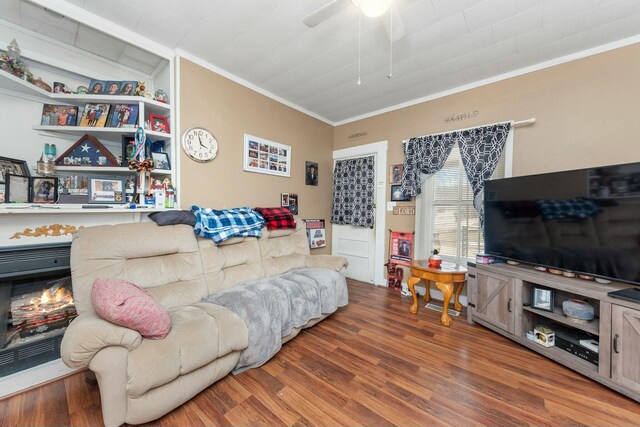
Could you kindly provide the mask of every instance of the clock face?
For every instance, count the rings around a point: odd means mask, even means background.
[[[200,162],[206,162],[212,160],[216,157],[218,150],[218,144],[216,139],[211,132],[203,128],[195,127],[186,131],[183,136],[182,143],[183,151],[193,160]]]

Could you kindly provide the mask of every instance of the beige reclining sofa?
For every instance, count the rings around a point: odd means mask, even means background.
[[[67,329],[62,344],[62,360],[71,367],[88,368],[95,373],[100,389],[103,418],[106,426],[118,426],[124,423],[137,424],[154,420],[174,409],[233,370],[243,349],[248,345],[248,328],[240,317],[228,309],[202,301],[206,296],[249,281],[280,274],[295,268],[318,267],[341,272],[348,264],[344,258],[325,255],[310,255],[305,229],[264,231],[261,238],[233,238],[216,247],[212,240],[195,237],[192,226],[184,225],[159,226],[151,222],[145,223],[102,226],[81,229],[74,235],[71,254],[72,280],[78,316]],[[171,330],[165,339],[158,340],[145,339],[137,331],[113,324],[98,317],[91,304],[91,291],[94,281],[99,278],[115,278],[129,281],[147,290],[170,313]],[[282,338],[283,343],[297,335],[300,329],[311,326],[329,314],[324,314]]]

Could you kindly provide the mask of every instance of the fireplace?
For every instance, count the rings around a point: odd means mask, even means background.
[[[60,357],[60,346],[64,332],[69,323],[77,314],[74,306],[69,266],[70,244],[56,244],[19,247],[0,249],[0,377],[33,367]]]

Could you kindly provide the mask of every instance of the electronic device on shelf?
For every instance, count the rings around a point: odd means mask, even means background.
[[[489,256],[559,271],[571,271],[573,276],[599,280],[605,279],[628,283],[640,287],[640,221],[640,162],[633,163],[500,179],[487,181],[484,188],[485,238],[484,252]],[[585,286],[591,283],[585,280]]]
[[[562,326],[560,324],[552,326],[555,333],[555,346],[584,360],[595,365],[599,365],[599,355],[598,351],[594,351],[592,345],[590,349],[579,342],[587,340],[598,342],[585,332],[575,329]]]
[[[618,298],[640,303],[640,288],[628,288],[620,290],[609,292],[607,295],[616,298]]]

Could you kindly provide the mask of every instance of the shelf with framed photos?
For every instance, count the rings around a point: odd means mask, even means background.
[[[85,174],[100,174],[104,173],[119,174],[130,174],[135,173],[135,170],[132,170],[127,167],[106,167],[78,166],[56,166],[55,169],[58,172],[64,173],[66,172],[71,173],[73,172]],[[151,172],[152,175],[156,174],[159,175],[170,175],[174,172],[169,169],[153,169]]]
[[[120,137],[126,135],[134,136],[137,128],[98,127],[61,126],[52,126],[34,125],[32,130],[47,132],[53,132],[74,135],[90,134],[103,135],[107,134],[116,137]],[[169,133],[147,130],[145,130],[145,134],[150,137],[171,139],[171,134]]]

